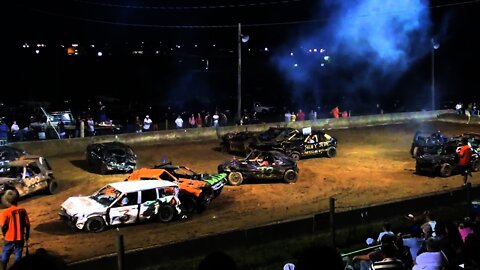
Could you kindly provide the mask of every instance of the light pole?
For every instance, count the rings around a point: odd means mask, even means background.
[[[440,46],[440,45],[433,37],[431,40],[431,55],[432,57],[431,62],[431,72],[432,80],[431,91],[431,95],[432,101],[431,99],[432,110],[435,110],[435,50],[437,50]]]
[[[241,23],[238,23],[238,35],[237,39],[238,45],[238,63],[237,84],[237,120],[240,121],[241,119],[241,46],[242,42],[244,43],[248,42],[249,38],[249,36],[247,35],[243,35],[241,31]]]

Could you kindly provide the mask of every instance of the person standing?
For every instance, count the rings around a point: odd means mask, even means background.
[[[188,121],[189,121],[190,128],[194,128],[196,124],[196,120],[194,115],[192,112],[191,116],[190,116]]]
[[[5,141],[5,143],[8,139],[8,135],[10,131],[9,127],[6,125],[3,119],[0,119],[0,140]]]
[[[196,119],[196,126],[198,127],[202,127],[203,123],[203,120],[200,113],[198,113]]]
[[[4,245],[1,259],[2,269],[6,269],[10,255],[14,252],[15,262],[17,262],[22,258],[22,254],[25,243],[29,239],[30,231],[30,223],[27,212],[24,208],[17,206],[18,200],[18,195],[7,197],[8,204],[10,204],[8,208],[2,211],[0,215],[0,224],[4,238]]]
[[[219,116],[217,110],[214,115],[212,117],[213,121],[213,125],[214,127],[218,127],[219,125]]]
[[[183,120],[180,115],[178,115],[175,121],[176,127],[178,129],[184,128],[183,127]]]
[[[88,131],[89,136],[94,136],[95,134],[95,123],[92,117],[89,117],[87,121]]]
[[[461,143],[462,141],[462,146],[458,147],[457,149],[457,153],[459,158],[458,163],[459,168],[460,167],[461,171],[464,176],[464,185],[466,185],[468,180],[468,176],[471,174],[470,171],[470,164],[472,153],[472,151],[467,139],[467,138],[463,137]]]
[[[143,122],[143,132],[146,132],[150,131],[150,128],[153,121],[150,119],[149,115],[146,115]]]
[[[11,126],[10,131],[11,129],[12,138],[16,141],[20,140],[21,142],[23,139],[21,135],[20,128],[15,120],[14,122],[13,120],[13,124]]]

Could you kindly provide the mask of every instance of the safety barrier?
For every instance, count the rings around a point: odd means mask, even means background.
[[[50,156],[61,155],[84,152],[88,144],[115,141],[117,141],[131,145],[155,145],[203,141],[210,140],[217,140],[221,135],[229,132],[250,131],[263,131],[272,126],[287,126],[295,128],[300,128],[308,126],[319,129],[336,129],[369,126],[393,124],[401,123],[411,121],[425,121],[437,119],[439,115],[447,113],[452,111],[446,110],[439,110],[435,111],[424,111],[358,116],[343,118],[335,118],[319,119],[315,121],[303,121],[284,123],[285,122],[238,126],[212,127],[180,129],[148,132],[144,133],[134,133],[77,138],[47,140],[19,142],[9,144],[24,149],[31,153],[48,157]]]

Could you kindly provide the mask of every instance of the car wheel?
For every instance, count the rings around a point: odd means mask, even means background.
[[[10,206],[11,205],[10,200],[11,202],[13,198],[19,199],[19,194],[17,190],[13,189],[8,189],[4,191],[5,192],[1,195],[0,199],[2,207],[4,207],[5,208]]]
[[[52,195],[56,193],[58,190],[58,182],[55,180],[51,180],[48,182],[47,193]]]
[[[331,147],[327,149],[327,157],[332,158],[336,156],[336,149],[335,147]]]
[[[165,223],[172,221],[175,215],[175,210],[173,206],[171,205],[165,204],[160,206],[159,211],[157,215],[157,219],[162,222]]]
[[[443,177],[447,177],[451,176],[452,170],[453,169],[451,165],[447,163],[445,163],[441,165],[440,171],[440,175]]]
[[[417,146],[413,148],[412,156],[415,158],[417,158],[419,154],[419,149]]]
[[[290,169],[286,171],[284,175],[284,181],[287,183],[295,183],[297,179],[297,174],[294,170]]]
[[[197,202],[195,198],[191,196],[183,196],[179,198],[181,205],[180,203],[181,210],[187,213],[193,213],[197,208]]]
[[[476,160],[472,162],[471,168],[472,172],[476,172],[480,171],[480,161],[478,160]]]
[[[96,216],[98,217],[92,217],[87,220],[85,224],[85,229],[89,232],[100,232],[104,230],[106,225],[104,220],[103,219],[103,218]]]
[[[295,151],[295,152],[290,153],[289,157],[295,161],[298,161],[300,158],[300,153]]]
[[[233,186],[237,186],[241,184],[243,181],[243,175],[239,172],[231,172],[228,176],[228,183]]]

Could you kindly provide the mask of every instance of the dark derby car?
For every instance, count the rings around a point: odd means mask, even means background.
[[[292,183],[296,182],[298,174],[298,170],[296,162],[281,152],[277,151],[267,151],[253,150],[243,159],[234,159],[223,163],[218,166],[218,173],[227,173],[227,182],[231,185],[240,185],[245,180],[256,179],[260,180],[275,179],[280,179],[287,183]]]
[[[9,146],[0,146],[0,174],[4,174],[9,172],[10,167],[8,165],[10,162],[18,159],[22,157],[27,155],[26,151],[21,149]]]
[[[270,127],[269,129],[263,132],[251,132],[247,131],[243,132],[235,132],[224,134],[221,138],[221,144],[223,151],[230,152],[246,154],[251,150],[251,145],[260,143],[267,144],[277,145],[287,138],[293,133],[297,130],[292,128],[278,127]]]
[[[437,153],[443,144],[450,140],[450,139],[445,136],[439,131],[433,133],[417,131],[414,136],[411,146],[410,153],[413,158],[416,158],[426,153],[434,154]]]
[[[321,131],[315,130],[312,131],[308,134],[304,134],[297,130],[295,130],[289,133],[289,136],[284,138],[283,141],[271,141],[263,142],[259,140],[253,142],[249,147],[253,149],[270,150],[277,150],[283,152],[296,161],[304,157],[325,156],[332,158],[336,156],[336,152],[337,140],[328,134]]]
[[[456,151],[459,146],[459,140],[451,140],[442,145],[437,148],[437,153],[426,153],[416,158],[416,172],[420,174],[427,173],[435,175],[439,175],[443,177],[448,177],[453,174],[460,173],[460,169],[458,165],[458,155]],[[470,165],[471,167],[471,171],[475,172],[480,170],[480,163],[478,151],[472,150],[472,157]]]
[[[136,156],[133,151],[131,147],[122,143],[118,142],[109,142],[107,143],[100,143],[92,144],[87,146],[86,157],[88,164],[97,168],[101,174],[105,174],[109,172],[125,172],[130,173],[135,169],[136,165]]]

